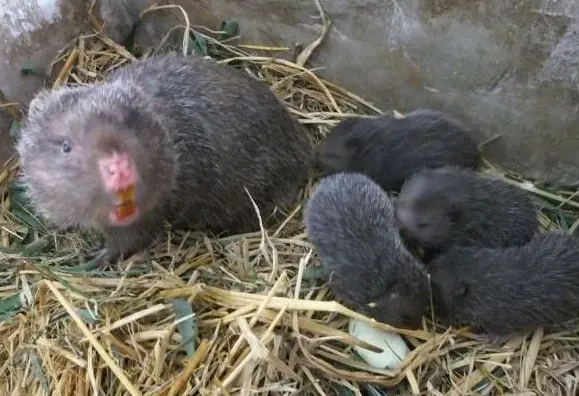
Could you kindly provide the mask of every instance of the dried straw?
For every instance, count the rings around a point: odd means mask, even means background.
[[[413,349],[399,370],[379,370],[370,367],[352,353],[352,345],[371,346],[347,334],[348,317],[373,322],[335,302],[325,283],[315,276],[318,259],[303,230],[300,204],[278,228],[213,240],[201,233],[167,231],[165,240],[141,261],[137,257],[124,261],[117,272],[101,272],[78,262],[78,257],[97,245],[91,237],[74,232],[55,234],[41,227],[34,228],[16,215],[7,193],[9,184],[18,169],[14,159],[0,170],[0,247],[0,338],[0,394],[107,395],[252,395],[328,395],[395,394],[384,388],[395,388],[403,394],[461,395],[476,394],[513,394],[576,395],[578,373],[577,330],[546,334],[540,329],[530,337],[514,337],[497,347],[475,340],[463,329],[444,329],[425,319],[422,331],[401,331],[376,322],[375,326],[400,332]],[[216,32],[191,25],[185,11],[185,26],[177,26],[172,31],[194,32],[219,50],[219,61],[240,68],[268,84],[318,140],[325,136],[331,126],[348,115],[373,116],[384,113],[361,97],[327,81],[305,66],[308,59],[329,32],[329,23],[317,1],[324,26],[322,36],[300,53],[295,63],[272,57],[284,49],[248,44],[237,46],[214,38]],[[58,70],[53,85],[89,84],[100,79],[106,71],[120,67],[136,59],[126,48],[97,33],[78,38],[58,54],[52,67]],[[515,175],[487,164],[487,170],[535,194],[542,204],[540,218],[544,228],[576,228],[579,223],[577,192],[545,191]],[[191,36],[185,33],[181,50],[187,53]],[[313,179],[304,191],[303,200],[310,195]],[[162,52],[166,41],[152,52]],[[143,15],[157,11],[155,7],[146,10]]]

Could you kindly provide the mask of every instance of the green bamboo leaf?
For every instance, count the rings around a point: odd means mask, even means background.
[[[51,246],[51,241],[46,237],[42,237],[26,245],[22,246],[20,250],[20,254],[25,257],[34,256],[38,255],[44,252],[47,247]]]
[[[30,352],[30,357],[32,372],[34,376],[38,381],[41,385],[45,393],[45,394],[49,394],[49,388],[48,381],[45,374],[41,363],[35,351],[31,350]]]
[[[183,341],[183,347],[189,357],[194,355],[196,348],[196,340],[198,329],[196,317],[191,307],[190,303],[183,299],[172,299],[171,301],[176,314],[177,321],[178,320],[185,317],[189,318],[181,321],[180,321],[177,327]]]
[[[21,128],[22,126],[19,120],[13,120],[10,127],[9,131],[9,135],[14,143],[15,143],[20,139],[21,133]]]
[[[98,322],[98,320],[91,311],[84,309],[80,310],[78,310],[77,313],[79,316],[85,323],[90,324],[94,324]]]
[[[188,54],[207,56],[208,54],[208,48],[206,39],[202,36],[195,32],[191,33],[189,43]]]
[[[0,322],[4,321],[9,319],[22,310],[20,295],[19,293],[0,299]]]
[[[48,77],[45,71],[40,69],[30,62],[27,62],[20,70],[21,75],[24,76],[30,75],[44,78]]]
[[[42,221],[37,217],[28,200],[25,193],[26,189],[24,184],[16,181],[10,181],[8,188],[8,193],[11,205],[11,212],[21,223],[36,231],[41,231],[39,230],[47,231]]]
[[[136,55],[136,50],[135,43],[136,33],[141,24],[141,23],[140,19],[138,21],[134,23],[131,29],[131,30],[123,42],[123,45],[131,54]]]
[[[221,41],[239,35],[240,29],[239,22],[235,20],[231,19],[223,20],[220,30],[224,33],[220,33],[217,39]]]
[[[321,280],[325,278],[325,275],[323,267],[319,266],[313,266],[311,267],[304,268],[303,279],[309,281],[314,281]]]

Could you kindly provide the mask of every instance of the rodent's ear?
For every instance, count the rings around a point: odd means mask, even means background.
[[[31,101],[29,105],[28,114],[31,116],[35,116],[44,111],[47,105],[50,101],[52,94],[52,90],[48,89],[42,89],[36,93],[34,97]]]

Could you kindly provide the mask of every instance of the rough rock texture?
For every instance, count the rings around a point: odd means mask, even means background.
[[[39,0],[0,0],[0,10],[2,10],[2,23],[0,23],[0,88],[10,102],[28,103],[31,99],[33,94],[42,84],[42,78],[31,76],[22,77],[20,73],[21,68],[29,64],[45,69],[49,63],[59,49],[81,32],[84,23],[79,22],[86,19],[82,12],[86,7],[85,1],[77,3],[72,1],[58,0],[45,1]],[[8,133],[11,119],[5,112],[0,111],[0,167],[12,151]],[[66,28],[62,28],[62,20]]]
[[[500,164],[534,178],[570,185],[579,184],[579,116],[577,102],[579,95],[579,3],[575,0],[472,0],[467,2],[455,0],[321,0],[321,4],[333,24],[328,39],[312,58],[312,66],[323,66],[322,75],[337,82],[374,102],[383,109],[395,108],[404,112],[420,107],[428,107],[466,118],[483,131],[481,142],[501,133],[501,136],[485,146],[485,155]],[[321,26],[314,0],[177,0],[189,13],[192,23],[218,28],[221,20],[233,17],[240,22],[243,41],[292,46],[297,42],[308,44],[320,33]],[[64,12],[65,28],[55,29],[29,11],[30,4],[69,3],[68,9],[85,9],[71,0],[0,0],[0,5],[11,19],[20,14],[28,26],[43,26],[30,35],[6,38],[6,29],[0,26],[0,35],[3,40],[0,68],[0,87],[18,101],[19,76],[14,73],[34,53],[33,59],[41,58],[32,47],[51,53],[75,35],[80,18],[73,19]],[[106,28],[117,39],[130,30],[128,24],[150,0],[123,1],[101,0],[107,2],[100,10],[108,22]],[[146,15],[138,31],[137,42],[142,48],[157,42],[166,26],[182,20],[177,10],[166,10]],[[21,48],[7,57],[6,48]],[[44,45],[31,44],[40,37]]]

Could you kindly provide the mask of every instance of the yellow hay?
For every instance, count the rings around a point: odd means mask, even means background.
[[[319,261],[305,234],[301,217],[302,208],[315,182],[313,177],[295,208],[278,227],[249,234],[212,239],[200,232],[168,232],[162,244],[121,264],[119,271],[106,273],[69,269],[92,244],[76,232],[50,234],[33,243],[54,246],[50,254],[0,249],[0,302],[15,298],[21,308],[17,314],[4,316],[0,324],[0,394],[94,395],[98,394],[165,395],[361,395],[363,390],[395,387],[403,394],[461,395],[473,394],[519,394],[576,395],[578,374],[577,331],[546,334],[540,329],[529,338],[514,337],[499,347],[475,341],[465,329],[444,329],[425,319],[423,330],[399,330],[375,322],[337,303],[324,283],[312,275]],[[210,29],[193,26],[182,8],[185,24],[171,31],[194,31],[225,54],[218,62],[237,66],[269,85],[319,142],[333,125],[349,115],[373,116],[385,113],[354,93],[327,81],[306,66],[309,57],[326,36],[330,24],[316,0],[324,23],[323,33],[293,61],[272,58],[285,48],[272,48],[250,43],[235,45],[215,40]],[[97,33],[80,37],[57,55],[51,67],[56,69],[53,86],[98,82],[106,72],[136,60],[126,48]],[[381,370],[370,367],[352,353],[352,345],[373,347],[347,334],[347,318],[357,318],[403,335],[413,350],[398,370]],[[492,172],[552,203],[539,213],[544,228],[557,228],[562,223],[560,215],[571,216],[577,228],[579,203],[574,192],[549,192],[487,163],[487,172]],[[7,248],[19,244],[28,226],[12,215],[7,184],[16,176],[17,162],[13,159],[0,170],[0,246]],[[193,350],[186,354],[183,345],[192,345],[179,330],[179,325],[192,317],[179,318],[172,302],[177,299],[191,305],[198,327]],[[184,33],[182,50],[188,50],[190,36]],[[2,98],[5,107],[14,108],[6,98]],[[143,11],[143,15],[160,9],[154,7]]]

